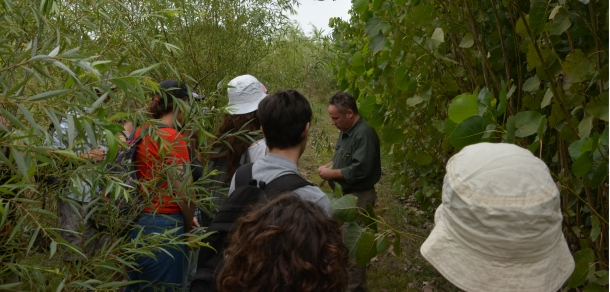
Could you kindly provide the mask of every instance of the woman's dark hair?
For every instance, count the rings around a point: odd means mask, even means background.
[[[258,117],[262,126],[266,140],[269,149],[284,149],[296,146],[306,138],[302,134],[305,129],[307,124],[311,121],[312,113],[309,101],[300,93],[295,90],[280,90],[264,98],[258,105]]]
[[[239,137],[235,135],[230,135],[223,139],[233,148],[231,149],[225,146],[221,147],[219,153],[207,156],[209,160],[213,160],[226,158],[228,168],[224,182],[229,182],[232,178],[235,172],[240,165],[241,156],[246,152],[251,144],[251,142],[243,137]],[[227,133],[240,131],[241,130],[252,132],[260,130],[260,124],[257,118],[257,111],[240,115],[224,115],[223,121],[216,134],[216,137],[221,137]]]
[[[330,98],[329,105],[333,105],[336,106],[341,114],[345,114],[349,108],[350,109],[351,109],[354,114],[359,114],[359,113],[356,102],[352,95],[346,92],[342,92],[341,91],[337,92]]]
[[[291,292],[318,291],[343,292],[347,290],[348,276],[346,269],[348,262],[348,251],[342,242],[341,232],[336,221],[326,215],[320,207],[311,202],[303,200],[293,193],[286,193],[263,205],[254,206],[249,212],[237,221],[237,227],[230,240],[229,247],[224,251],[225,263],[217,279],[216,287],[222,292],[252,291]]]
[[[174,80],[166,80],[159,83],[159,91],[153,93],[152,100],[149,104],[148,109],[151,118],[155,119],[159,119],[164,115],[168,113],[173,111],[175,107],[174,99],[188,100],[189,98],[188,90],[185,84]]]

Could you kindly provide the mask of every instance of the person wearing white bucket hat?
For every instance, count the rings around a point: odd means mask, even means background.
[[[219,174],[208,178],[215,182],[206,185],[216,198],[208,210],[204,210],[198,220],[202,219],[201,226],[207,226],[216,212],[216,208],[222,204],[227,196],[226,191],[231,178],[239,166],[247,163],[254,162],[265,155],[268,151],[265,139],[261,137],[255,137],[256,141],[252,143],[236,135],[227,135],[244,130],[250,132],[259,131],[261,126],[257,116],[258,105],[263,98],[267,96],[265,87],[254,77],[250,75],[241,75],[229,81],[228,95],[229,101],[227,109],[230,114],[224,114],[222,123],[216,132],[216,137],[232,146],[230,148],[223,143],[215,145],[214,153],[207,156],[208,163],[208,171],[214,169],[219,170]]]
[[[480,143],[466,147],[448,161],[442,192],[442,203],[435,212],[435,227],[420,249],[422,255],[448,280],[461,289],[469,291],[557,291],[573,271],[575,264],[562,231],[562,214],[560,208],[559,192],[545,163],[534,156],[527,150],[512,144]]]

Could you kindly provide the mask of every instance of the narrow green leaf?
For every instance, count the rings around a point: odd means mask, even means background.
[[[129,76],[133,76],[142,75],[148,72],[149,71],[154,69],[160,65],[160,63],[156,63],[156,64],[151,65],[145,68],[139,69],[134,71],[129,74]]]
[[[28,132],[28,128],[18,119],[16,117],[6,110],[4,108],[0,107],[0,110],[1,116],[9,121],[11,125],[17,127],[26,132]]]
[[[15,148],[11,148],[11,151],[13,158],[17,165],[19,170],[25,178],[29,178],[27,170],[28,170],[28,167],[25,162],[23,155]]]
[[[45,132],[46,130],[36,123],[36,122],[33,116],[32,115],[23,104],[20,103],[16,105],[19,108],[23,115],[30,124],[37,130],[41,132]]]
[[[74,116],[73,115],[68,113],[67,116],[68,123],[68,127],[67,132],[68,130],[68,136],[69,148],[72,149],[74,144],[74,141],[76,137],[75,133],[76,129],[74,118]]]
[[[26,254],[30,254],[29,253],[33,245],[36,240],[41,228],[39,227],[37,228],[36,228],[34,232],[31,236],[29,242],[26,252]]]
[[[31,101],[37,101],[46,99],[58,96],[66,93],[70,91],[69,89],[59,89],[61,90],[56,90],[44,92],[30,97],[26,100]]]
[[[57,243],[55,241],[51,241],[50,246],[50,252],[49,259],[51,259],[56,252],[57,250]]]

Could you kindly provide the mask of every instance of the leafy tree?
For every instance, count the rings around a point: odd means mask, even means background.
[[[576,269],[566,285],[571,288],[587,285],[588,290],[607,285],[608,228],[608,1],[555,1],[531,0],[476,1],[354,0],[349,21],[331,19],[334,40],[338,51],[333,63],[333,73],[343,90],[348,90],[357,95],[362,114],[380,131],[387,152],[394,156],[394,169],[398,185],[406,190],[411,189],[423,209],[429,207],[434,198],[440,197],[440,187],[446,161],[455,152],[468,145],[485,141],[514,143],[528,149],[547,163],[560,187],[565,232],[571,247],[575,249]]]

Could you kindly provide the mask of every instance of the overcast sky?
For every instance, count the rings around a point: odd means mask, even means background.
[[[308,34],[313,30],[310,23],[314,25],[318,28],[322,28],[326,34],[330,33],[330,29],[328,26],[329,19],[333,17],[339,17],[345,20],[349,19],[348,11],[351,7],[351,0],[338,0],[334,1],[330,0],[321,1],[315,0],[300,0],[301,4],[297,9],[298,14],[290,17],[298,22],[305,33]]]

